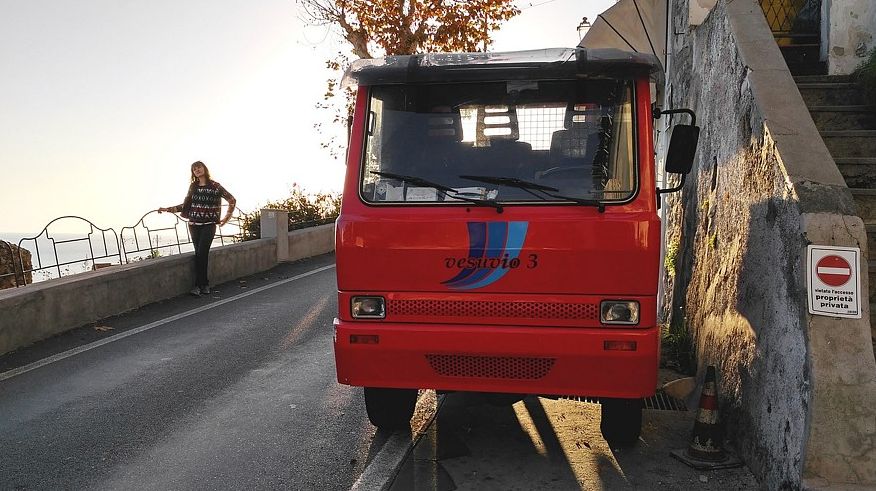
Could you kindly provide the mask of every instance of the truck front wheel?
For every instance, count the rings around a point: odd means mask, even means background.
[[[639,437],[641,431],[642,411],[642,399],[617,399],[607,398],[601,400],[601,431],[604,438],[610,445],[626,447],[635,444]]]
[[[364,394],[367,414],[371,423],[379,429],[394,430],[408,427],[415,408],[418,393],[417,389],[400,389],[364,387]]]

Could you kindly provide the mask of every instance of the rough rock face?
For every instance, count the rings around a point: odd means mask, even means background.
[[[809,488],[805,482],[876,484],[876,365],[873,360],[866,306],[863,319],[847,319],[807,314],[806,247],[811,244],[860,248],[866,258],[867,240],[863,222],[855,214],[854,202],[817,130],[754,0],[720,0],[703,23],[673,38],[670,45],[673,55],[669,106],[694,108],[702,128],[695,166],[682,191],[667,200],[667,260],[671,265],[665,278],[670,322],[683,326],[693,339],[700,375],[707,364],[718,367],[721,419],[730,441],[766,490]],[[687,1],[673,4],[673,18],[685,20]],[[864,274],[860,288],[866,300],[867,279]]]
[[[801,211],[787,184],[770,135],[764,131],[763,120],[755,104],[749,80],[751,69],[741,60],[729,27],[724,2],[720,2],[707,21],[674,42],[673,106],[694,108],[702,128],[697,163],[683,192],[671,197],[668,204],[670,228],[666,241],[679,252],[667,292],[671,292],[674,321],[685,323],[694,340],[700,368],[715,364],[719,371],[722,416],[740,454],[766,488],[800,487],[807,407],[810,397],[801,298],[805,298],[800,251],[805,249],[801,232]]]
[[[25,270],[32,268],[31,253],[25,249],[19,249],[16,245],[0,240],[0,289],[13,288],[17,286],[32,283],[32,274],[29,272],[22,274],[19,262],[19,254]]]

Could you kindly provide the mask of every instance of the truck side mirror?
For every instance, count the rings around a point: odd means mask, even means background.
[[[672,127],[670,134],[670,140],[665,161],[665,169],[667,173],[681,174],[681,181],[676,187],[664,189],[657,188],[658,194],[674,192],[679,190],[683,187],[686,175],[691,171],[695,157],[700,129],[696,124],[696,117],[694,111],[687,109],[661,110],[657,107],[653,111],[654,118],[658,118],[664,114],[687,113],[691,118],[691,124],[678,124]]]
[[[692,168],[697,147],[700,130],[699,126],[678,124],[673,127],[671,131],[670,141],[665,161],[665,169],[667,173],[684,174],[688,174]]]

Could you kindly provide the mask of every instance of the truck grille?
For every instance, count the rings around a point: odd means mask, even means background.
[[[387,302],[387,318],[396,317],[417,317],[421,316],[436,317],[468,317],[550,319],[581,320],[599,320],[598,305],[587,303],[560,303],[538,302],[445,300],[402,300],[394,299]]]
[[[442,376],[488,378],[501,379],[519,379],[530,380],[539,379],[547,375],[555,363],[555,359],[549,358],[514,357],[469,356],[465,355],[448,355],[428,354],[426,357],[430,365],[435,372]]]

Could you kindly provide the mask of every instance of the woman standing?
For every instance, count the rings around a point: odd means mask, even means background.
[[[235,208],[236,200],[225,188],[215,181],[211,180],[207,166],[200,161],[196,161],[191,166],[191,183],[187,194],[182,204],[170,207],[159,208],[157,212],[179,212],[181,216],[189,221],[189,229],[195,253],[195,274],[196,278],[195,287],[190,293],[196,296],[211,293],[207,276],[209,250],[215,234],[217,225],[224,225],[230,219]],[[220,219],[221,211],[221,201],[224,197],[229,206],[226,215]]]

